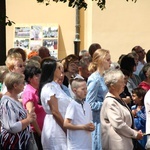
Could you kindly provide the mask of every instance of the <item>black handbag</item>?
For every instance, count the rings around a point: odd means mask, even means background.
[[[137,141],[139,140],[133,139],[132,138],[133,145],[133,147],[134,145],[133,150],[145,150],[145,148]]]

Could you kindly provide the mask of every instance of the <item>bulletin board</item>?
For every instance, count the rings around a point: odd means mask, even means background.
[[[58,58],[58,51],[59,33],[59,28],[58,24],[16,24],[14,28],[14,36],[13,47],[19,47],[27,51],[27,53],[31,52],[37,46],[44,46],[48,48],[50,52],[50,55],[56,57],[54,58]]]

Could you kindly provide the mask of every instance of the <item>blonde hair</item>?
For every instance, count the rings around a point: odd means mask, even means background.
[[[12,70],[14,68],[15,64],[16,61],[19,60],[23,61],[22,58],[21,54],[17,53],[13,53],[9,55],[8,54],[6,61],[5,60],[6,68],[7,66],[8,70]]]
[[[9,72],[6,66],[0,66],[0,82],[3,82],[3,80],[7,72],[8,73]]]
[[[108,53],[109,55],[109,51],[104,49],[97,49],[94,53],[92,59],[92,61],[89,65],[88,70],[91,72],[95,72],[100,65],[101,65],[104,60],[104,58],[105,58]]]
[[[13,89],[14,88],[14,84],[18,84],[22,82],[23,80],[24,82],[24,76],[25,75],[14,72],[10,72],[8,73],[7,73],[5,77],[4,82],[6,86],[8,91]]]

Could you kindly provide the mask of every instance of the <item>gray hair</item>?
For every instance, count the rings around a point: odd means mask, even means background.
[[[79,52],[79,56],[84,56],[85,54],[89,53],[87,50],[82,50]],[[90,55],[91,54],[89,54],[89,55]]]
[[[117,83],[120,78],[124,77],[124,75],[121,70],[115,69],[114,70],[110,70],[106,72],[105,71],[104,77],[105,83],[108,88],[111,86],[109,85],[115,85],[113,84]]]
[[[24,81],[24,76],[25,75],[14,72],[11,72],[7,73],[5,78],[4,81],[4,82],[6,86],[8,91],[13,89],[14,88],[14,84],[18,84]]]
[[[91,56],[84,56],[80,59],[79,64],[79,66],[83,68],[89,67],[88,66],[89,64],[92,60]]]

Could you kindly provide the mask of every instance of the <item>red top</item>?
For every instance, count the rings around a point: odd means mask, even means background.
[[[150,89],[150,84],[146,83],[148,82],[143,81],[139,84],[139,88],[140,87],[147,91]]]

